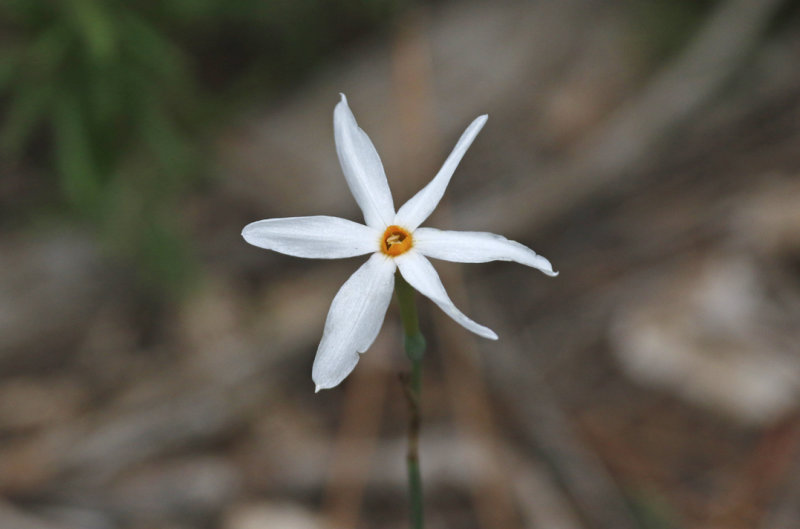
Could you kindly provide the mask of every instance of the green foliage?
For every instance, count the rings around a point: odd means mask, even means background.
[[[140,276],[155,284],[180,289],[192,269],[188,243],[181,227],[179,199],[204,177],[200,169],[207,165],[197,141],[206,126],[238,105],[264,100],[268,95],[292,84],[355,35],[390,21],[403,2],[396,0],[184,0],[2,0],[0,10],[0,157],[34,166],[51,178],[71,216],[94,227],[114,252],[139,264]]]
[[[142,262],[143,277],[159,277],[148,268],[162,266],[146,250],[154,245],[147,233],[154,233],[163,246],[181,247],[179,233],[166,228],[152,231],[152,213],[172,203],[188,178],[194,174],[192,141],[188,131],[194,96],[183,53],[150,22],[123,1],[105,0],[12,0],[5,3],[0,13],[7,22],[11,42],[5,43],[0,76],[0,92],[6,99],[7,114],[0,130],[0,152],[11,160],[41,154],[30,150],[36,139],[46,142],[44,169],[52,168],[63,199],[76,216],[93,224],[106,239],[117,236],[103,231],[108,227],[118,227],[127,202],[140,202],[139,214],[129,219],[143,236],[129,239],[129,244],[118,244],[119,252]],[[132,171],[133,166],[141,168],[141,160],[149,160],[144,166],[154,176],[144,177],[142,171]],[[182,283],[171,277],[168,284],[175,287]]]

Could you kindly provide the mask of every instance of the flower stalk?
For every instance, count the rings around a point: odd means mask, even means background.
[[[419,328],[419,323],[415,300],[415,289],[405,281],[400,273],[396,273],[395,290],[400,310],[404,331],[404,347],[407,355],[411,362],[411,372],[401,377],[408,404],[409,415],[408,434],[407,467],[409,490],[410,524],[411,529],[424,529],[422,483],[419,460],[419,436],[421,420],[420,400],[421,396],[422,361],[426,347],[426,342]]]

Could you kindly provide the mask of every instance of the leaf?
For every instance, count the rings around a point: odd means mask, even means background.
[[[88,51],[89,58],[94,62],[103,64],[108,63],[115,59],[117,48],[116,30],[111,16],[103,7],[103,3],[92,0],[72,0],[70,12]]]
[[[94,215],[99,205],[100,189],[99,183],[100,179],[92,151],[90,139],[77,97],[69,93],[64,93],[57,102],[53,118],[55,157],[56,165],[59,173],[62,191],[69,202],[83,212]]]
[[[149,74],[158,76],[171,83],[189,85],[189,78],[185,64],[185,59],[181,51],[154,27],[135,14],[127,12],[120,15],[120,31],[121,37],[124,41],[126,53],[130,55],[133,65],[146,70]]]

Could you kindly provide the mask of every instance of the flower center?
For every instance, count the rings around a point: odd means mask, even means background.
[[[391,225],[384,232],[381,243],[381,251],[385,254],[394,257],[406,252],[413,246],[413,239],[411,233],[405,229],[399,226]]]

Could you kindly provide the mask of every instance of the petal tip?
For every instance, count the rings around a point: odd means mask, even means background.
[[[251,236],[252,229],[253,223],[250,223],[243,228],[241,234],[242,238],[249,244],[253,244]]]
[[[322,390],[327,388],[324,387],[318,384],[316,385],[315,386],[315,394],[318,393]]]
[[[472,124],[470,125],[473,127],[477,127],[478,129],[479,130],[483,128],[488,119],[488,114],[483,114],[474,119]]]
[[[495,341],[499,339],[498,335],[491,329],[485,326],[479,325],[477,329],[467,329],[470,330],[479,336],[483,338]]]
[[[556,271],[554,271],[552,266],[548,266],[547,268],[542,268],[538,269],[541,270],[543,274],[551,277],[555,277],[560,273]],[[547,263],[548,265],[551,263]]]
[[[553,267],[549,260],[544,257],[540,255],[536,255],[537,263],[530,265],[538,269],[547,276],[554,277],[559,275],[559,271],[554,271]]]
[[[334,112],[334,121],[341,120],[346,120],[348,116],[352,116],[352,112],[349,107],[347,98],[344,93],[340,93],[340,101],[335,105]]]

